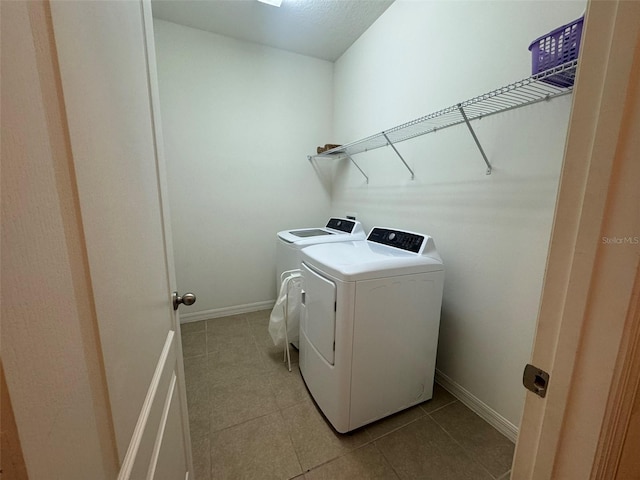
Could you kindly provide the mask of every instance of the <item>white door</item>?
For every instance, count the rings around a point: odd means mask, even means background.
[[[167,207],[163,192],[166,182],[162,154],[150,4],[139,0],[87,2],[53,1],[51,10],[77,187],[105,371],[118,459],[121,466],[119,479],[186,479],[192,470],[179,326],[171,304],[171,293],[175,288]]]

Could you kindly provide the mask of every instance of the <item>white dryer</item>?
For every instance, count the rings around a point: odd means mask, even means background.
[[[310,246],[302,250],[302,305],[300,323],[300,369],[307,387],[326,417],[338,432],[344,433],[414,405],[432,398],[444,276],[444,265],[431,237],[411,232],[374,227],[366,240]]]

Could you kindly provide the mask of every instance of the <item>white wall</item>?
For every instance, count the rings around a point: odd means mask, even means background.
[[[385,225],[432,234],[445,262],[446,276],[437,365],[439,372],[514,429],[519,425],[525,390],[521,385],[522,370],[530,357],[571,101],[570,96],[493,116],[473,124],[495,171],[486,177],[484,163],[466,127],[458,126],[397,145],[416,174],[415,181],[390,149],[382,149],[355,157],[370,179],[369,186],[355,168],[343,161],[336,163],[331,210],[334,215],[355,210],[366,226]],[[530,74],[530,54],[526,48],[533,39],[581,15],[586,2],[446,2],[397,0],[335,64],[334,139],[338,142],[352,141],[516,81]]]
[[[324,225],[329,214],[330,198],[329,170],[316,175],[305,157],[318,145],[330,142],[333,88],[333,63],[233,39],[156,19],[155,30],[162,117],[167,165],[177,280],[181,291],[193,291],[198,297],[197,303],[183,311],[214,314],[257,304],[275,300],[275,232],[288,228]]]

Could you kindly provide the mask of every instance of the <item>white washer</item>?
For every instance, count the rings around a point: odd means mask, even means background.
[[[300,369],[309,390],[323,413],[338,432],[344,433],[414,405],[432,398],[444,276],[444,266],[431,237],[410,232],[374,227],[366,240],[311,246],[302,250],[303,293],[300,326]]]
[[[301,249],[314,244],[340,242],[355,240],[364,240],[366,236],[365,232],[360,222],[355,220],[335,217],[329,219],[325,228],[308,228],[280,231],[277,235],[276,268],[276,283],[279,288],[281,280],[281,274],[285,271],[300,268],[301,261],[301,257],[300,253]]]
[[[307,228],[281,231],[277,234],[276,269],[276,286],[280,289],[282,272],[301,268],[301,249],[316,244],[323,244],[356,240],[364,240],[366,236],[364,229],[359,221],[343,218],[331,217],[324,228]],[[299,337],[298,333],[299,317],[299,310],[292,310],[288,319],[291,331],[289,338],[291,344],[299,349]],[[289,294],[299,298],[300,292],[299,287],[294,286]]]

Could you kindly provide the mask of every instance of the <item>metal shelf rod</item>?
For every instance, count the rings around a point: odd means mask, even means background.
[[[355,161],[353,159],[350,155],[346,154],[345,153],[346,158],[348,158],[356,167],[365,178],[367,184],[369,183],[369,179],[368,177]]]
[[[411,174],[412,181],[415,177],[415,175],[413,171],[409,166],[402,156],[388,137],[386,133],[382,131],[382,134],[385,138],[389,144]]]
[[[482,156],[487,166],[486,175],[491,175],[492,167],[478,139],[469,121],[461,104],[459,104],[458,107],[463,118]]]

